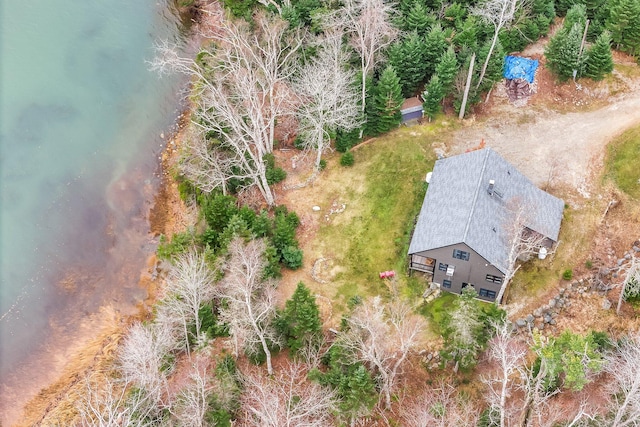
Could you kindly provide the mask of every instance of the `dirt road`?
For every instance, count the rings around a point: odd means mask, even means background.
[[[591,181],[595,171],[601,170],[604,157],[606,144],[613,138],[634,125],[640,125],[640,91],[634,81],[629,87],[629,91],[610,100],[609,105],[595,111],[583,112],[560,113],[527,106],[518,108],[509,106],[509,101],[500,93],[496,95],[496,108],[500,110],[498,114],[492,112],[490,117],[485,120],[474,123],[456,132],[452,141],[449,145],[449,155],[458,154],[477,145],[483,138],[488,147],[492,147],[539,186],[565,184],[569,185],[585,197],[589,197],[592,186]]]

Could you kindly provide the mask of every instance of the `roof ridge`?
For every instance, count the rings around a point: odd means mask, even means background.
[[[485,154],[475,193],[473,198],[472,205],[463,234],[462,238],[462,242],[466,244],[467,236],[469,230],[472,217],[476,207],[476,203],[480,189],[481,184],[483,179],[486,166],[488,158],[490,151],[489,149],[485,149]]]

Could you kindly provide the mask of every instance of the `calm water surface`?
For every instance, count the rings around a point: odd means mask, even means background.
[[[61,368],[61,357],[79,335],[86,336],[88,325],[108,307],[110,311],[133,312],[136,303],[146,296],[137,284],[147,256],[156,247],[145,220],[157,185],[158,157],[162,149],[161,131],[167,133],[177,114],[179,80],[158,78],[148,71],[144,60],[153,57],[152,44],[161,37],[181,41],[178,21],[164,0],[28,1],[2,0],[0,9],[0,420],[4,426],[13,421],[16,409]]]

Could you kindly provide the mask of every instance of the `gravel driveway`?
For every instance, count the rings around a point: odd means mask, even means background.
[[[589,197],[592,185],[590,177],[602,167],[606,144],[613,138],[634,125],[640,125],[640,90],[635,89],[615,98],[604,108],[588,112],[559,113],[550,111],[537,111],[527,106],[519,108],[507,106],[508,100],[498,93],[498,108],[504,112],[500,114],[491,113],[491,117],[481,122],[476,122],[454,133],[453,141],[449,145],[449,154],[458,154],[478,145],[483,138],[487,147],[492,147],[539,186],[567,184],[578,191],[585,197]]]

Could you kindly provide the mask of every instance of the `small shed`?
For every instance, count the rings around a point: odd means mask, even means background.
[[[418,96],[414,97],[405,99],[402,105],[400,110],[402,118],[401,122],[404,123],[414,120],[417,120],[423,117],[423,111],[422,100]]]

